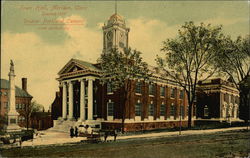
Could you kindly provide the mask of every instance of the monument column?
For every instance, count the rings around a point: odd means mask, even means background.
[[[15,131],[20,130],[20,127],[18,125],[18,117],[19,115],[16,110],[15,95],[15,81],[14,64],[12,60],[11,60],[10,64],[9,81],[9,88],[8,103],[9,101],[8,108],[9,108],[8,111],[7,115],[8,119],[7,131]]]
[[[93,120],[93,79],[92,78],[88,78],[88,120]]]
[[[66,84],[68,84],[66,82],[62,82],[63,86],[63,93],[62,108],[62,115],[63,119],[67,119],[67,108],[66,110],[67,106],[67,88]]]
[[[85,120],[85,84],[83,79],[80,80],[81,85],[80,86],[80,119],[81,121]]]
[[[73,118],[73,85],[72,81],[69,81],[69,89],[68,87],[69,95],[69,112],[68,119],[72,120]]]

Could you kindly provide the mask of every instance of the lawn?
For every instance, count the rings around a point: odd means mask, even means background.
[[[189,158],[226,157],[245,157],[249,156],[250,150],[249,137],[250,139],[250,132],[243,130],[238,131],[234,131],[217,133],[202,135],[178,136],[159,138],[149,139],[138,139],[122,140],[115,142],[111,142],[95,144],[73,144],[60,146],[56,146],[30,147],[6,149],[0,151],[3,157],[36,157],[34,156],[44,157],[94,157],[135,158],[168,158],[166,157],[175,158]]]

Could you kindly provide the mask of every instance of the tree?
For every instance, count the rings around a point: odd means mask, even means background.
[[[105,84],[109,84],[114,91],[119,90],[117,89],[122,89],[123,93],[122,92],[123,96],[121,96],[123,100],[122,111],[122,132],[124,132],[124,123],[125,119],[126,105],[129,105],[128,101],[130,100],[130,93],[132,89],[131,82],[132,79],[138,79],[147,80],[149,76],[149,72],[148,65],[147,63],[142,61],[141,52],[135,50],[131,50],[131,48],[128,49],[124,49],[124,51],[119,53],[117,49],[112,49],[110,52],[102,54],[98,62],[100,63],[103,74],[101,78],[102,83]]]
[[[249,104],[249,100],[248,96],[250,92],[249,84],[250,70],[250,46],[249,39],[250,41],[250,37],[249,34],[246,38],[242,38],[240,35],[236,40],[233,40],[229,37],[225,37],[220,47],[218,47],[219,53],[216,54],[215,62],[214,63],[217,68],[235,84],[236,88],[239,90],[240,94],[240,104],[239,109],[240,113],[239,117],[242,119],[246,121],[250,119],[249,112],[250,108]]]
[[[8,122],[6,114],[4,115],[0,115],[0,131],[2,131],[3,130],[5,125],[7,125]]]
[[[188,127],[191,127],[193,111],[193,106],[195,101],[195,97],[197,88],[197,84],[199,80],[203,81],[207,79],[213,75],[217,71],[213,64],[214,57],[217,52],[216,48],[220,45],[223,35],[221,32],[222,27],[220,26],[212,27],[210,24],[206,25],[202,23],[197,27],[193,22],[186,22],[181,28],[178,32],[178,36],[174,39],[168,39],[163,42],[163,48],[160,50],[165,53],[164,57],[157,56],[156,60],[157,64],[165,73],[165,74],[173,79],[183,88],[187,95],[189,107],[188,108]]]
[[[30,120],[32,114],[36,112],[42,111],[43,107],[43,105],[39,104],[35,101],[32,101],[31,104],[25,106],[25,109],[24,109],[20,111],[20,115],[24,117],[26,122],[25,124],[27,129],[29,128],[29,124]]]

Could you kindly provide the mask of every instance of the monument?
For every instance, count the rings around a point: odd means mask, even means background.
[[[10,62],[9,82],[9,98],[8,103],[9,107],[7,115],[8,119],[8,123],[6,129],[7,132],[18,131],[22,130],[21,129],[21,128],[18,124],[18,118],[19,114],[16,110],[15,103],[15,81],[14,64],[12,60]]]

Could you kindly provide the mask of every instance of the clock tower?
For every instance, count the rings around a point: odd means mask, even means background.
[[[107,53],[108,52],[113,48],[117,48],[119,52],[124,50],[124,48],[128,48],[128,38],[129,28],[127,28],[125,22],[124,18],[116,13],[109,18],[109,19],[107,23],[102,27],[103,31],[103,53]]]

